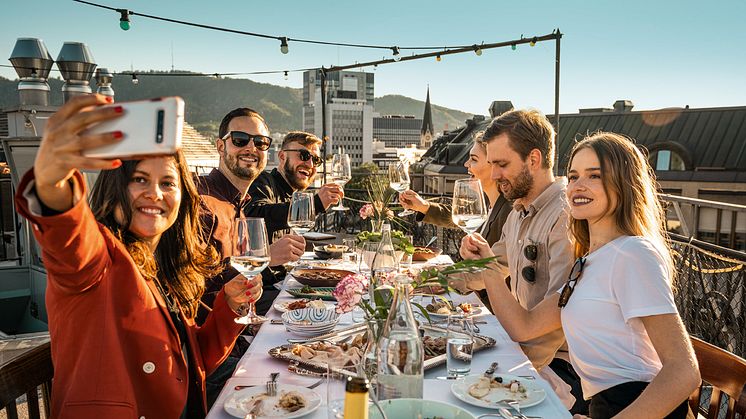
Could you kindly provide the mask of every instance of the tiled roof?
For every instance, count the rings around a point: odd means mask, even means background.
[[[182,132],[182,150],[189,165],[192,166],[207,166],[212,165],[217,166],[219,160],[219,156],[214,145],[207,138],[202,135],[193,127],[185,121]]]

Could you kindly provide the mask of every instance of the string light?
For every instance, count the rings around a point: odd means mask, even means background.
[[[288,54],[289,50],[288,39],[287,37],[280,37],[281,45],[280,49],[283,54]]]
[[[397,46],[393,46],[395,47],[391,47],[393,54],[393,59],[398,62],[399,61],[401,60],[401,57],[399,49]]]
[[[535,46],[537,42],[537,38],[535,37],[534,36],[529,44],[532,48],[533,47]]]
[[[441,55],[439,54],[437,55],[436,56],[436,61],[439,62],[442,60]]]
[[[515,51],[516,49],[517,51],[517,47],[516,44],[512,43],[514,44],[511,44],[511,50]]]
[[[129,14],[130,14],[129,10],[125,9],[116,9],[118,10],[116,11],[120,13],[120,21],[119,25],[122,30],[127,31],[130,29],[130,23]]]
[[[288,71],[284,71],[284,80],[288,80]]]
[[[139,81],[136,74],[134,73],[132,73],[132,84],[137,85],[139,84]]]
[[[480,56],[482,55],[482,50],[480,46],[475,45],[474,48],[475,55]]]

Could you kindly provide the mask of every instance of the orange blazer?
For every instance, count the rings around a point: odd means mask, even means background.
[[[42,249],[42,259],[48,274],[46,296],[52,356],[55,371],[52,389],[52,418],[166,419],[179,417],[186,403],[189,376],[179,337],[165,304],[153,283],[143,278],[124,246],[108,229],[96,221],[85,199],[81,199],[69,210],[59,215],[43,217],[33,189],[33,169],[22,178],[16,197],[16,206],[20,214],[29,220],[34,234]],[[218,295],[212,311],[202,327],[197,327],[192,319],[181,316],[187,329],[192,356],[188,363],[196,369],[196,388],[201,390],[204,410],[204,377],[218,366],[230,352],[243,327],[233,321],[235,315],[227,304],[222,291]],[[76,172],[74,178],[85,197],[85,181],[80,173]]]

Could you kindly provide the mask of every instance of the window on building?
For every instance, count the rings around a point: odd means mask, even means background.
[[[654,167],[656,171],[682,171],[686,170],[684,161],[680,155],[674,151],[663,149],[662,150],[658,150],[650,154],[649,159],[650,164]]]

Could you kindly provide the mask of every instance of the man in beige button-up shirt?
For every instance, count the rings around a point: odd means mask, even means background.
[[[496,180],[506,198],[514,201],[513,209],[503,227],[501,239],[490,248],[479,234],[464,237],[460,254],[466,259],[497,256],[496,269],[481,272],[492,304],[500,304],[499,298],[489,291],[495,287],[505,286],[505,278],[510,276],[511,293],[523,307],[530,310],[547,297],[554,294],[565,282],[573,263],[573,252],[567,229],[568,213],[564,179],[554,177],[552,170],[554,155],[554,131],[548,120],[537,111],[509,111],[493,120],[483,137],[487,145],[487,160],[492,166],[492,178]],[[579,402],[571,411],[578,414],[583,412],[579,381],[570,364],[562,328],[559,328],[542,336],[519,344],[537,370],[550,366],[573,389],[572,394]]]

